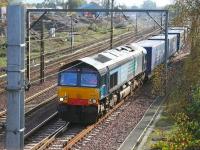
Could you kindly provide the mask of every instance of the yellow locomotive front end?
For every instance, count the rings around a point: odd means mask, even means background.
[[[58,95],[59,101],[58,110],[60,117],[68,122],[77,123],[93,123],[97,120],[98,114],[98,106],[100,98],[99,84],[98,80],[99,76],[97,71],[90,67],[86,66],[82,64],[82,65],[75,66],[71,68],[67,68],[63,69],[59,75],[58,84],[59,85],[58,90]]]
[[[60,103],[71,105],[81,106],[98,105],[99,97],[99,92],[98,88],[94,88],[80,87],[66,87],[60,86],[58,89],[58,94]]]

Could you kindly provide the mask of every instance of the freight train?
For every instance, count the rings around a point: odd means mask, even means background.
[[[105,113],[108,109],[112,107],[119,101],[127,96],[146,78],[152,74],[153,70],[165,60],[165,45],[164,34],[159,34],[161,35],[154,36],[146,40],[117,47],[113,49],[107,50],[97,54],[77,60],[60,68],[60,72],[58,76],[58,96],[59,100],[58,109],[59,114],[62,119],[74,123],[79,123],[90,124],[96,122],[99,116]],[[169,29],[169,35],[168,39],[169,47],[168,58],[172,57],[175,54],[180,51],[184,44],[184,40],[186,37],[185,28],[178,27]]]

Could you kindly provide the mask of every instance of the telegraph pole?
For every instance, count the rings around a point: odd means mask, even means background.
[[[71,28],[70,35],[70,39],[71,51],[73,48],[73,19],[72,15],[70,16],[71,20]]]
[[[30,82],[30,43],[31,45],[30,40],[31,42],[30,35],[30,12],[27,12],[26,15],[26,30],[27,28],[26,33],[27,45],[26,46],[27,60],[27,68],[26,77],[28,81],[29,84]]]
[[[167,94],[167,89],[168,83],[167,79],[168,81],[168,67],[167,63],[168,57],[168,51],[169,47],[168,42],[168,27],[169,13],[167,10],[165,13],[165,94]]]
[[[111,12],[111,28],[110,41],[110,47],[112,50],[113,46],[113,12]],[[114,4],[114,0],[110,0],[112,1],[111,4],[111,10],[113,10]]]
[[[161,23],[161,26],[163,26],[163,13],[161,11],[161,17],[160,15],[161,19],[160,17],[161,21],[160,19]]]
[[[44,36],[44,22],[42,18],[41,23],[41,41],[40,45],[41,43],[40,57],[40,82],[41,84],[44,83],[44,76],[45,64],[44,55],[45,51],[44,53],[45,49]]]
[[[9,150],[23,150],[24,144],[24,106],[25,92],[24,87],[25,65],[25,29],[25,9],[24,7],[20,5],[20,1],[19,0],[13,2],[9,4],[7,11],[8,28],[8,35],[7,42],[8,40],[7,56],[7,95],[8,99],[7,104],[7,119],[6,125],[7,123],[6,132],[6,149]]]

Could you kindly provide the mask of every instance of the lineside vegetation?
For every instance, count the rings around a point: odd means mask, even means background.
[[[175,82],[171,88],[172,92],[170,95],[166,104],[166,111],[169,117],[174,123],[174,125],[170,132],[163,134],[163,139],[156,143],[152,145],[152,149],[175,150],[195,150],[200,149],[200,88],[200,41],[200,2],[197,0],[177,0],[176,4],[169,9],[173,9],[178,15],[174,20],[174,24],[178,26],[189,25],[190,27],[190,33],[188,42],[189,42],[191,49],[191,53],[184,61],[182,67],[179,71],[180,72],[178,77],[176,77]]]

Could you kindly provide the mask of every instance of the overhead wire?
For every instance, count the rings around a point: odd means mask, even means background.
[[[90,33],[90,34],[87,32],[85,32],[81,34],[77,34],[81,36],[87,35],[87,37],[90,37],[96,40],[98,40],[98,38],[92,36],[96,34],[95,33],[93,34]],[[61,37],[47,39],[44,39],[44,42],[46,40],[50,40],[61,39],[68,38],[65,36]],[[100,12],[96,17],[94,21],[95,23],[97,19],[98,18],[100,17]],[[45,54],[51,53],[55,51],[55,52],[59,50],[58,48],[58,50],[54,50],[46,53]],[[37,41],[38,42],[43,40],[33,40],[35,41],[31,41],[33,42]],[[110,32],[110,29],[107,29],[107,32]],[[35,56],[35,58],[41,56],[39,55],[37,56]],[[70,47],[65,47],[68,48]],[[61,28],[63,28],[62,26]]]

